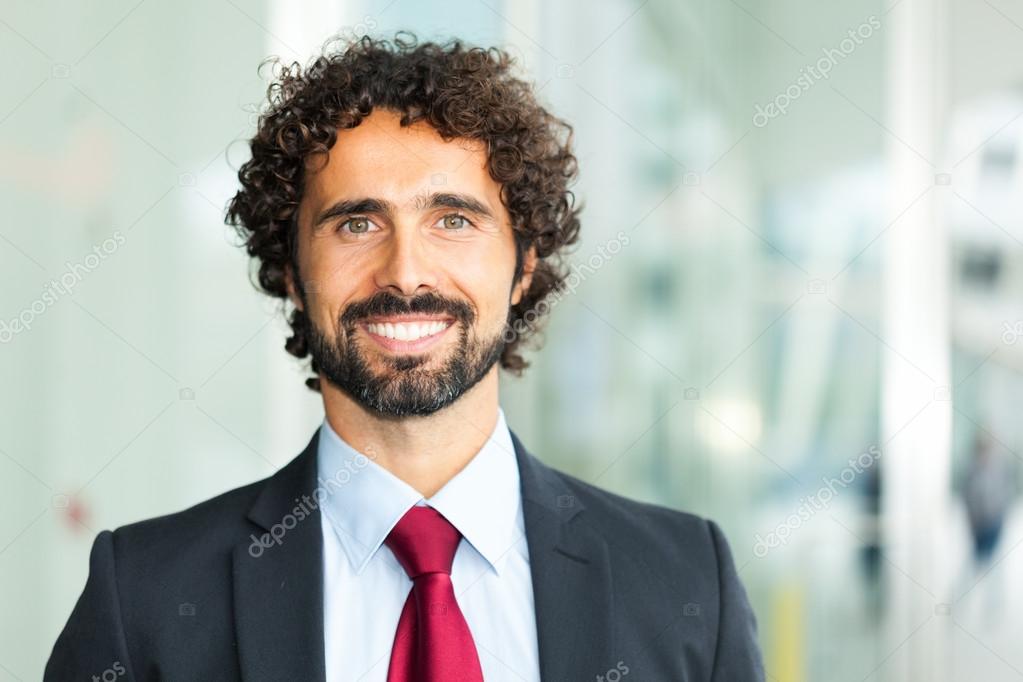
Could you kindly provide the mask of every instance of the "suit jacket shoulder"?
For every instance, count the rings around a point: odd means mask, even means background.
[[[308,474],[313,463],[310,453],[316,435],[304,452],[273,475],[226,492],[176,512],[101,531],[92,544],[86,585],[56,642],[46,666],[44,680],[91,679],[92,674],[102,679],[136,680],[165,679],[240,679],[233,585],[235,581],[233,554],[238,543],[263,531],[247,517],[272,490],[283,490]]]
[[[716,547],[709,520],[695,514],[629,498],[586,482],[570,474],[552,468],[588,512],[580,521],[592,526],[619,549],[647,564],[652,573],[676,573],[681,570],[690,569],[698,573],[716,574]]]
[[[553,505],[542,495],[532,503],[549,508],[564,508],[571,519],[564,524],[563,547],[586,544],[593,549],[599,541],[607,545],[602,560],[610,567],[606,576],[613,598],[605,610],[612,614],[613,632],[607,635],[615,649],[614,666],[607,667],[605,677],[613,679],[612,667],[622,676],[628,668],[638,679],[735,680],[763,680],[765,675],[758,641],[757,620],[737,571],[729,544],[717,523],[694,514],[624,497],[551,467],[528,455],[519,463],[527,478],[546,481],[546,486],[532,483],[524,488],[544,490],[555,499]],[[591,548],[590,557],[601,556]],[[516,447],[525,450],[515,437]]]

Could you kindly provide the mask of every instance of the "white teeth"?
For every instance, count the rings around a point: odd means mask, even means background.
[[[401,323],[397,324],[387,323],[382,324],[376,323],[368,324],[367,328],[371,333],[398,340],[413,341],[426,336],[434,335],[447,327],[451,323],[444,321],[437,321],[424,323]]]

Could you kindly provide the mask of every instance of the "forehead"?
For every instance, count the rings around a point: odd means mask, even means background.
[[[478,140],[459,138],[445,141],[433,127],[422,121],[406,127],[399,126],[400,114],[386,109],[376,109],[355,128],[340,130],[324,166],[322,155],[308,162],[303,214],[339,199],[362,197],[379,197],[401,206],[423,192],[456,191],[470,193],[487,202],[496,212],[500,211],[500,186],[490,176],[486,167],[487,157],[484,143]]]

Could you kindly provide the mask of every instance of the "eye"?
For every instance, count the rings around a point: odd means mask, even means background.
[[[472,224],[467,217],[460,214],[450,214],[445,216],[439,221],[439,225],[446,230],[453,231],[464,229],[470,227]]]
[[[367,217],[352,217],[342,222],[338,227],[339,230],[343,230],[347,227],[348,231],[353,234],[363,234],[370,231],[372,223]]]

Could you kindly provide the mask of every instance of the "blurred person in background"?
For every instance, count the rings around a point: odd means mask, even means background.
[[[1006,518],[1016,497],[1017,490],[1014,468],[1001,450],[995,448],[992,437],[984,430],[978,430],[974,440],[971,457],[965,477],[962,495],[966,510],[971,540],[971,562],[963,580],[968,581],[966,592],[971,591],[992,569],[992,557],[1001,537]],[[985,580],[982,589],[987,592],[988,616],[998,616],[1004,599],[1002,587],[997,580]]]

